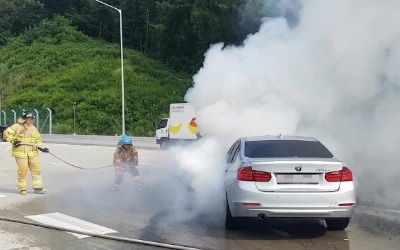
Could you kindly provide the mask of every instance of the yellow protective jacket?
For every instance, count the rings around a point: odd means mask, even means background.
[[[7,128],[3,133],[4,137],[8,142],[13,143],[15,139],[16,139],[23,143],[23,142],[28,143],[32,143],[41,147],[42,143],[41,135],[40,134],[34,125],[29,125],[25,123],[17,123]],[[37,147],[33,146],[23,145],[16,146],[18,147],[13,146],[12,151],[12,156],[19,158],[23,158],[32,157],[38,156],[38,152]]]

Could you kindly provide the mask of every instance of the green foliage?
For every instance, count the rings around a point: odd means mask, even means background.
[[[217,0],[211,1],[195,0],[104,0],[103,1],[122,10],[124,44],[128,48],[143,52],[181,71],[195,73],[202,65],[204,54],[212,43],[240,44],[248,34],[256,32],[266,12],[263,7],[264,0]],[[56,15],[67,17],[71,24],[86,35],[114,43],[120,43],[119,13],[115,10],[93,0],[0,0],[0,46],[5,44],[11,37],[18,35],[28,27],[35,25],[45,17],[52,18]],[[49,23],[49,31],[43,30],[41,34],[35,31],[36,37],[31,33],[24,33],[23,42],[29,44],[39,39],[43,42],[54,44],[60,44],[63,39],[73,42],[82,39],[81,35],[75,34],[79,37],[73,37],[67,28],[57,37],[51,37],[58,27]],[[56,16],[55,19],[62,23],[67,21]]]
[[[226,0],[210,1],[198,0],[178,1],[172,0],[161,0],[155,1],[154,18],[150,18],[149,52],[161,59],[165,62],[169,64],[192,73],[196,72],[202,65],[204,58],[204,54],[209,48],[211,44],[222,42],[226,44],[240,44],[249,33],[256,31],[260,24],[262,15],[263,14],[261,0]],[[257,10],[253,16],[248,15],[249,10]]]
[[[93,0],[0,0],[0,90],[5,90],[5,104],[7,108],[37,107],[50,107],[54,111],[56,131],[69,131],[73,126],[72,102],[76,102],[77,120],[76,132],[80,134],[115,134],[121,132],[121,85],[119,16],[118,12]],[[263,9],[263,0],[217,0],[213,1],[195,0],[102,0],[122,10],[125,70],[126,124],[127,132],[136,135],[153,135],[154,131],[153,123],[157,123],[168,111],[169,103],[183,101],[183,96],[191,85],[190,75],[172,70],[165,64],[181,72],[195,73],[202,65],[204,54],[212,43],[240,44],[247,35],[256,31],[265,13]],[[94,41],[88,37],[99,39]]]
[[[34,0],[0,0],[0,46],[6,43],[7,39],[14,35],[18,34],[28,27],[36,24],[40,22],[40,20],[44,18],[44,9],[42,4],[38,1]]]
[[[5,97],[4,104],[5,108],[40,107],[52,109],[54,131],[60,133],[71,133],[73,126],[73,107],[72,102],[76,102],[76,134],[104,134],[108,135],[121,134],[121,82],[120,53],[119,46],[90,39],[74,29],[65,18],[57,17],[53,21],[45,20],[39,25],[28,30],[0,49],[0,66],[2,83],[5,87]],[[191,80],[189,75],[175,71],[139,52],[125,49],[124,54],[126,132],[135,136],[153,136],[155,131],[153,124],[157,122],[168,113],[170,103],[182,102],[184,94],[191,85]]]
[[[57,123],[59,124],[55,124],[53,128],[53,133],[60,134],[71,134],[73,133],[73,129],[71,125],[63,123]]]
[[[221,42],[228,44],[240,44],[249,33],[255,32],[260,24],[263,15],[262,0],[217,0],[211,1],[197,0],[102,0],[122,10],[124,42],[126,46],[150,55],[170,65],[179,70],[184,70],[191,73],[195,72],[201,67],[205,53],[211,44]],[[55,13],[64,15],[70,19],[73,25],[77,26],[80,30],[91,37],[100,38],[110,42],[119,43],[119,13],[93,0],[40,0],[49,16]]]
[[[38,43],[59,45],[63,43],[67,43],[69,42],[76,43],[88,41],[90,39],[82,33],[76,31],[73,27],[70,26],[71,22],[67,19],[63,17],[59,16],[55,16],[52,20],[45,19],[41,22],[39,26],[30,29],[26,31],[19,36],[18,40],[26,45],[30,45],[34,42]]]

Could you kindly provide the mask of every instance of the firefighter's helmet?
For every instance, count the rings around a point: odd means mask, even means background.
[[[132,145],[132,141],[131,137],[130,137],[126,135],[122,135],[119,141],[119,143],[121,146],[126,145]]]
[[[21,117],[22,117],[22,119],[26,120],[27,118],[31,118],[35,119],[35,113],[33,111],[29,110],[25,111],[24,111]]]

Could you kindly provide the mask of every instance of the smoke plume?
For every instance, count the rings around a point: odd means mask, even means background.
[[[203,133],[217,142],[209,147],[200,146],[193,154],[197,154],[196,159],[202,159],[201,165],[176,155],[182,168],[191,173],[193,187],[199,199],[207,199],[207,194],[201,190],[213,181],[221,185],[212,185],[219,191],[224,184],[217,173],[205,179],[201,172],[219,171],[224,166],[220,155],[240,136],[275,134],[302,135],[315,137],[328,147],[336,157],[344,161],[356,174],[358,193],[358,200],[360,204],[400,209],[400,199],[396,191],[400,189],[400,155],[397,151],[400,146],[400,70],[400,15],[396,14],[400,7],[400,2],[396,0],[363,0],[329,1],[314,0],[294,1],[264,1],[265,10],[273,11],[276,16],[264,18],[259,31],[249,36],[241,46],[229,46],[222,44],[213,44],[207,52],[203,66],[194,77],[194,87],[187,92],[186,100],[193,105],[198,113],[198,123]]]

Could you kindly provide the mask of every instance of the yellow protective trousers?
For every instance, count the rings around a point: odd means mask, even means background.
[[[18,166],[18,186],[20,190],[27,190],[27,184],[26,179],[28,171],[28,169],[30,170],[32,178],[32,186],[34,189],[38,189],[43,188],[43,186],[41,174],[41,167],[39,162],[38,157],[28,157],[30,156],[23,158],[16,157],[16,162]]]

